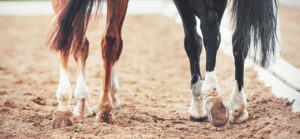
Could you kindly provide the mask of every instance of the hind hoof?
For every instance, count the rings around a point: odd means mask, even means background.
[[[73,122],[72,113],[69,109],[68,111],[55,111],[54,114],[54,120],[52,124],[53,128],[54,129],[62,127],[71,126],[73,125]]]
[[[96,117],[97,122],[101,123],[105,122],[106,123],[111,124],[115,122],[115,118],[112,112],[99,112]]]
[[[215,97],[207,99],[206,106],[207,111],[208,115],[207,116],[209,121],[213,126],[218,127],[225,125],[228,122],[229,118],[229,113],[228,108],[225,102],[224,102],[222,97]]]
[[[247,110],[242,110],[244,111],[239,112],[239,114],[231,114],[230,121],[231,124],[236,124],[241,123],[245,121],[249,118],[249,114],[248,114]]]

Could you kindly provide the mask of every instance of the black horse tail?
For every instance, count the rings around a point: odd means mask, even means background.
[[[58,14],[54,23],[51,30],[50,29],[49,36],[47,42],[47,43],[50,47],[51,50],[58,51],[63,53],[68,52],[72,47],[72,51],[75,52],[79,50],[82,45],[88,26],[88,25],[93,13],[96,15],[100,12],[97,11],[100,9],[101,1],[103,0],[68,0],[67,2]],[[77,45],[72,46],[72,43]]]
[[[278,4],[277,0],[234,0],[233,2],[232,13],[235,26],[235,31],[233,39],[233,44],[242,42],[242,46],[238,47],[245,47],[241,49],[247,51],[246,56],[251,46],[254,47],[254,61],[260,63],[261,66],[264,67],[268,66],[271,60],[270,59],[275,56],[277,37],[276,31],[277,25],[277,16]]]

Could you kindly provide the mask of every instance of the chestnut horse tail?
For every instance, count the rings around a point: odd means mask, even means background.
[[[233,44],[240,44],[241,49],[245,51],[251,50],[250,47],[254,47],[254,60],[259,63],[262,67],[266,67],[269,63],[272,56],[275,56],[276,45],[277,37],[276,33],[278,4],[277,0],[233,0],[233,6],[232,10],[234,23],[236,28],[235,27],[235,32],[233,38]]]
[[[96,14],[97,15],[100,8],[101,2],[103,0],[68,0],[65,5],[61,8],[61,10],[57,15],[56,19],[52,28],[49,33],[49,37],[47,41],[47,42],[50,47],[50,49],[56,51],[64,53],[69,51],[72,47],[72,51],[75,52],[79,50],[83,43],[88,26],[90,20],[92,16],[92,14]],[[72,43],[77,45],[72,45]]]

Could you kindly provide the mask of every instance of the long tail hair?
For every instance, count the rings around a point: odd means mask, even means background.
[[[275,56],[277,37],[276,31],[277,25],[277,16],[278,4],[277,0],[233,0],[232,13],[235,27],[235,31],[238,38],[232,42],[235,43],[239,40],[243,42],[241,47],[245,50],[249,50],[252,45],[254,48],[254,61],[260,63],[261,67],[266,67],[270,63],[270,59]]]
[[[85,34],[88,27],[89,22],[93,14],[97,15],[99,9],[101,4],[102,0],[68,0],[67,2],[58,14],[54,23],[51,30],[50,29],[49,36],[47,42],[47,43],[50,47],[51,50],[62,52],[68,52],[72,47],[72,51],[77,51],[81,48],[80,47],[84,40]],[[76,44],[80,44],[72,46],[72,43]]]

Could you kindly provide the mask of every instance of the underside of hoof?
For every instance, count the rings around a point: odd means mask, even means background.
[[[225,125],[228,122],[229,118],[229,113],[228,108],[225,102],[224,102],[222,97],[214,97],[212,98],[208,98],[206,103],[206,107],[208,115],[207,116],[209,121],[213,126],[218,127]]]
[[[248,114],[247,110],[244,110],[242,111],[238,114],[232,114],[231,112],[230,123],[232,124],[236,124],[241,123],[245,121],[249,118],[249,114]]]
[[[112,112],[99,112],[96,117],[97,122],[101,123],[105,122],[106,123],[111,124],[115,122],[115,118]]]
[[[65,111],[55,111],[54,114],[54,120],[52,124],[52,125],[54,129],[62,127],[70,126],[74,125],[73,124],[72,112],[69,110]]]

